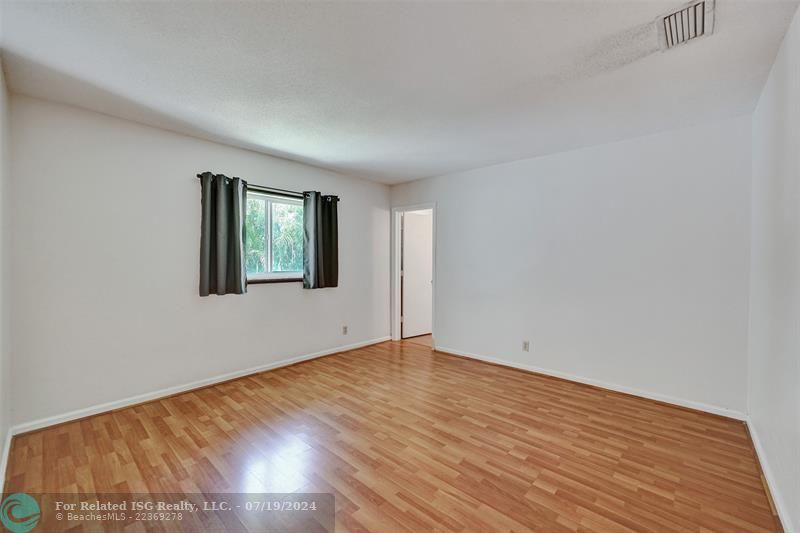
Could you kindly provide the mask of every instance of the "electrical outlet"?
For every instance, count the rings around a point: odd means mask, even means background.
[[[343,335],[347,335],[348,333],[348,325],[347,327],[346,325],[342,327],[342,333]]]
[[[522,347],[523,351],[528,352],[530,351],[530,341],[526,340],[525,339],[522,343]]]

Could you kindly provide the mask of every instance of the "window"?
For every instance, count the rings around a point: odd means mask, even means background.
[[[245,226],[246,238],[246,268],[248,280],[295,279],[302,278],[303,264],[303,207],[302,200],[298,199],[248,192]]]

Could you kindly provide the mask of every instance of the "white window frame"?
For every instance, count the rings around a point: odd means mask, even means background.
[[[303,270],[287,272],[285,271],[275,272],[271,272],[272,264],[272,241],[271,237],[272,227],[272,213],[271,206],[273,202],[299,206],[303,208],[303,199],[252,191],[248,191],[246,195],[248,199],[263,199],[265,207],[265,246],[267,258],[267,267],[271,271],[259,273],[247,273],[247,281],[272,280],[280,280],[289,279],[293,280],[302,279],[303,275]]]

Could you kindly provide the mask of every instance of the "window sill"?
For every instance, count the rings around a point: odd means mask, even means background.
[[[286,283],[301,282],[302,284],[303,280],[302,277],[294,278],[290,278],[263,278],[247,279],[247,285],[256,284]]]

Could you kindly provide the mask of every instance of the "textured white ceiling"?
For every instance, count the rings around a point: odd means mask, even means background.
[[[662,0],[555,0],[517,2],[74,2],[2,2],[2,45],[7,75],[12,90],[309,163],[387,183],[393,183],[622,139],[752,110],[775,55],[797,4],[796,0],[717,0],[715,35],[661,53],[653,21],[682,3]]]

